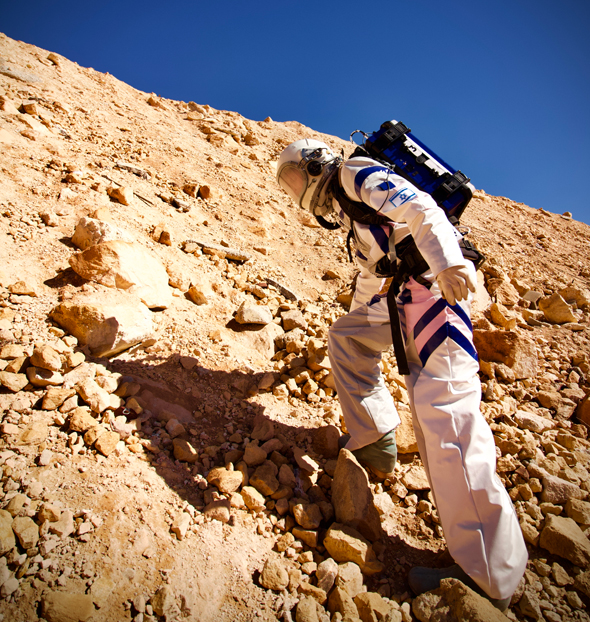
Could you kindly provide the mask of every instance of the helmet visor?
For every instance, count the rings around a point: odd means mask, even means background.
[[[285,192],[299,205],[300,201],[307,188],[307,173],[299,167],[292,165],[285,165],[278,174],[278,182]]]

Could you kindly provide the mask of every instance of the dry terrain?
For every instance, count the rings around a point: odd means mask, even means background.
[[[382,370],[404,421],[399,433],[400,457],[394,480],[375,481],[337,444],[344,427],[332,381],[326,339],[330,324],[347,312],[355,270],[348,261],[344,233],[324,231],[280,191],[275,182],[275,159],[286,145],[300,137],[314,137],[350,154],[352,145],[294,122],[255,121],[199,103],[174,101],[138,91],[115,78],[0,33],[0,619],[13,621],[192,620],[200,622],[266,620],[329,621],[503,619],[485,601],[453,584],[428,600],[413,597],[406,574],[415,564],[441,566],[451,563],[412,431],[407,393],[391,352],[383,354]],[[499,475],[512,496],[530,554],[529,567],[506,615],[510,620],[590,620],[590,474],[590,228],[567,213],[553,214],[478,190],[461,221],[485,256],[473,320],[481,360],[482,412],[496,436]]]

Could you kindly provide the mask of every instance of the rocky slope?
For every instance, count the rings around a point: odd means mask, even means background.
[[[452,582],[427,597],[414,598],[407,587],[407,571],[415,564],[449,564],[436,509],[413,438],[406,391],[390,352],[383,356],[383,371],[403,418],[396,480],[372,481],[349,453],[336,447],[343,425],[331,378],[325,335],[332,322],[346,312],[354,270],[347,260],[343,235],[322,230],[279,191],[274,180],[274,161],[285,145],[300,137],[315,137],[349,154],[351,145],[293,122],[251,121],[234,112],[159,98],[54,54],[0,35],[0,477],[0,612],[4,620],[318,620],[504,619],[473,592]],[[479,275],[480,289],[473,320],[481,361],[482,411],[497,438],[498,472],[513,499],[530,552],[530,566],[507,614],[510,619],[589,620],[590,566],[590,454],[586,428],[590,421],[590,228],[567,215],[556,215],[478,191],[462,220],[488,259]]]

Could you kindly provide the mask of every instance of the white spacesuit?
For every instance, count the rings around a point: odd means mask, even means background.
[[[430,269],[403,284],[397,302],[410,373],[406,380],[416,437],[437,507],[449,551],[461,568],[492,599],[509,600],[524,573],[528,554],[512,502],[495,472],[496,456],[492,433],[479,409],[481,393],[478,358],[473,343],[469,308],[476,282],[474,265],[463,257],[455,230],[431,196],[421,191],[383,165],[368,158],[356,157],[341,163],[322,142],[302,139],[286,148],[279,161],[278,182],[300,206],[321,217],[333,212],[346,228],[354,227],[356,259],[361,268],[350,313],[336,321],[329,331],[328,350],[345,422],[351,437],[346,446],[352,451],[372,446],[401,423],[378,366],[382,352],[393,343],[386,295],[380,292],[384,279],[374,275],[376,265],[384,255],[392,254],[403,239],[411,235]],[[362,225],[349,219],[329,189],[336,176],[349,199],[361,202],[392,220],[386,225]]]

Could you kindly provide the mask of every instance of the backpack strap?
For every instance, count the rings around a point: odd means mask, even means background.
[[[350,199],[341,185],[336,174],[330,186],[331,194],[338,202],[345,214],[353,221],[366,225],[380,225],[391,224],[392,220],[382,214],[377,212],[363,202],[355,201]]]

